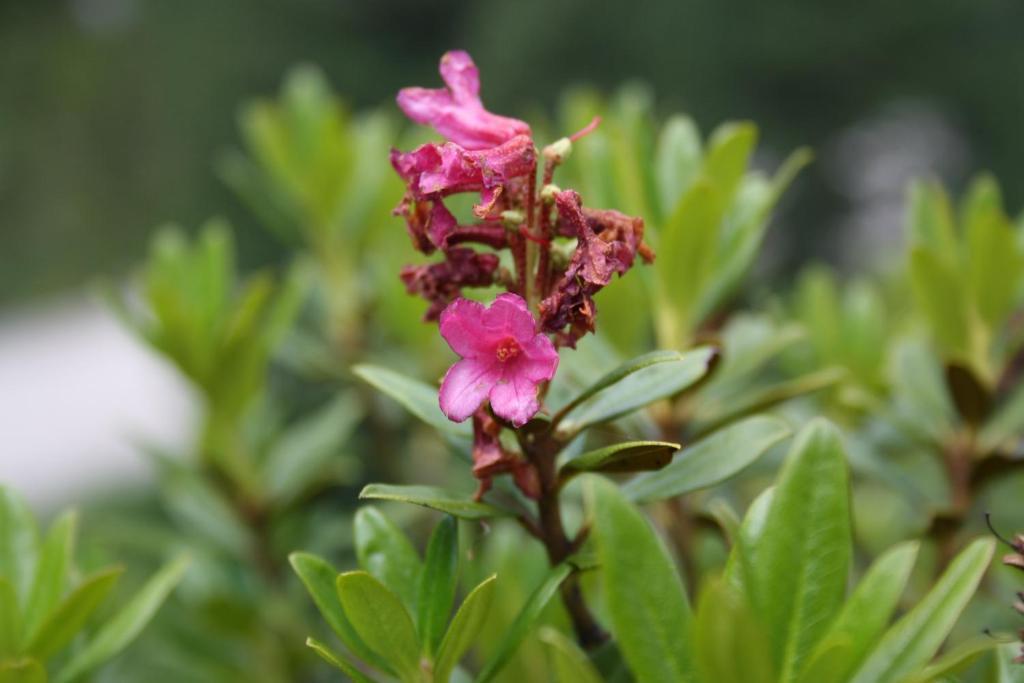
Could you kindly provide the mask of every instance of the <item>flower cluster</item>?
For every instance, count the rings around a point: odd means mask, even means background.
[[[405,267],[400,275],[408,291],[429,301],[426,320],[440,320],[440,332],[462,360],[453,365],[444,378],[439,396],[442,411],[455,422],[474,417],[474,460],[483,491],[493,473],[513,473],[522,489],[529,492],[528,476],[495,437],[502,427],[486,412],[485,401],[495,417],[516,428],[525,424],[541,409],[539,396],[558,366],[558,346],[574,347],[580,337],[595,330],[595,293],[631,268],[638,257],[649,263],[654,255],[643,241],[644,221],[615,211],[586,208],[579,194],[553,185],[553,175],[578,139],[592,130],[597,120],[577,134],[557,141],[538,153],[528,123],[488,112],[481,103],[479,73],[467,52],[450,51],[441,58],[440,73],[446,87],[438,89],[405,88],[396,99],[405,114],[415,122],[431,126],[447,140],[423,145],[409,152],[392,150],[391,162],[407,189],[395,213],[404,217],[413,246],[424,254],[442,253],[443,261]],[[489,307],[462,298],[463,289],[497,286],[506,289]],[[477,195],[470,217],[457,218],[445,199],[464,192]],[[538,188],[539,160],[544,163]]]

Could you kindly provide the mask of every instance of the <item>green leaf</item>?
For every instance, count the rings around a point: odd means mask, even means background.
[[[762,616],[772,642],[774,660],[780,668],[780,681],[795,681],[815,645],[839,610],[844,599],[852,549],[848,474],[845,454],[837,430],[824,420],[815,420],[799,434],[783,466],[764,525],[764,530],[753,549],[752,563],[754,582],[750,587],[751,602]]]
[[[726,204],[730,203],[742,179],[752,153],[757,141],[758,133],[756,126],[748,122],[722,124],[710,136],[703,170],[704,176],[713,182]]]
[[[1024,383],[1016,387],[1001,403],[992,416],[983,426],[980,432],[979,439],[981,452],[1011,447],[1014,442],[1019,439],[1024,426]]]
[[[698,129],[692,119],[686,116],[676,115],[670,118],[663,127],[657,146],[655,165],[660,204],[664,214],[677,204],[679,198],[689,187],[700,171],[702,160],[702,146]]]
[[[926,664],[938,650],[975,591],[991,560],[996,544],[993,539],[978,539],[959,554],[925,597],[908,613],[888,630],[853,677],[851,683],[884,683],[899,681]]]
[[[274,500],[286,502],[302,494],[311,484],[324,475],[325,470],[332,460],[342,457],[340,449],[362,416],[362,408],[354,392],[344,391],[324,407],[285,431],[270,451],[263,469],[267,488]]]
[[[20,600],[24,600],[29,591],[36,563],[38,539],[38,531],[30,510],[22,498],[14,492],[4,486],[0,486],[0,577],[7,577]]]
[[[676,443],[657,441],[633,441],[615,444],[585,453],[565,463],[560,471],[560,479],[563,483],[572,477],[583,472],[636,472],[662,469],[671,462],[673,454],[679,450],[680,445]]]
[[[118,653],[138,636],[183,577],[189,563],[187,558],[183,557],[169,563],[148,580],[126,605],[104,623],[93,638],[67,662],[56,679],[56,683],[69,683],[78,679]]]
[[[738,531],[734,536],[734,548],[726,562],[725,577],[730,584],[742,590],[749,599],[756,590],[758,568],[755,564],[755,555],[764,533],[768,515],[775,495],[775,487],[771,486],[760,493],[750,505]]]
[[[437,487],[413,485],[407,486],[380,484],[368,484],[360,493],[360,499],[387,500],[411,503],[443,512],[462,519],[477,520],[511,515],[511,513],[489,504],[475,501],[468,497],[441,489]]]
[[[626,415],[652,402],[677,394],[696,382],[708,373],[717,357],[717,350],[712,347],[700,347],[685,353],[670,351],[655,351],[628,361],[603,377],[558,412],[553,419],[553,424],[561,423],[561,429],[568,434],[575,434],[591,426]]]
[[[938,182],[918,182],[912,184],[909,190],[907,223],[910,243],[916,247],[920,246],[931,252],[938,258],[951,265],[958,261],[957,246],[952,210],[948,196]]]
[[[432,534],[427,548],[425,561],[418,580],[416,623],[424,651],[433,656],[444,634],[455,596],[456,581],[458,568],[458,520],[451,516],[445,516],[438,524]]]
[[[475,639],[480,635],[483,625],[488,615],[494,595],[496,576],[492,575],[478,585],[471,591],[457,611],[438,649],[434,670],[434,680],[438,683],[448,683],[454,668]]]
[[[1018,247],[1014,230],[995,198],[988,200],[978,200],[973,210],[968,214],[964,236],[968,252],[967,277],[977,310],[985,322],[994,329],[1000,326],[1012,310],[1019,291],[1021,277],[1024,272],[1024,260]]]
[[[603,679],[589,659],[579,648],[575,643],[560,632],[550,627],[545,627],[540,630],[539,638],[547,647],[552,671],[555,683],[602,683]]]
[[[997,648],[1001,642],[989,635],[975,637],[959,644],[942,655],[915,675],[908,679],[906,683],[929,683],[944,680],[968,667],[982,655]]]
[[[5,576],[0,576],[0,662],[19,653],[23,629],[21,612],[16,593],[10,581]]]
[[[18,659],[14,660],[0,661],[0,683],[47,683],[47,676],[44,666],[38,661],[34,659]]]
[[[419,649],[413,622],[398,596],[365,571],[354,571],[341,574],[337,579],[337,588],[342,607],[362,641],[374,652],[391,664],[395,672],[401,680],[409,682],[422,680],[419,665]]]
[[[23,627],[24,633],[30,633],[35,631],[63,594],[71,564],[74,539],[77,526],[77,514],[70,512],[61,516],[51,527],[43,544],[35,578],[24,613]]]
[[[476,678],[476,683],[486,683],[494,678],[513,656],[521,643],[532,630],[536,621],[548,603],[558,590],[563,581],[574,571],[573,567],[565,562],[550,569],[545,579],[530,596],[512,623],[505,632],[503,637]]]
[[[309,593],[321,614],[344,645],[359,657],[387,671],[388,669],[384,660],[374,654],[361,640],[345,614],[338,596],[336,584],[338,573],[331,565],[321,558],[308,553],[296,552],[289,556],[290,563]]]
[[[694,645],[701,671],[701,680],[717,683],[774,683],[774,678],[770,642],[741,593],[734,587],[722,580],[712,580],[702,588],[695,617],[695,625],[693,631]]]
[[[359,377],[396,401],[404,407],[413,415],[440,432],[468,438],[471,436],[471,428],[468,422],[456,423],[447,419],[440,409],[438,401],[438,389],[386,368],[365,364],[353,366],[352,372]]]
[[[913,294],[929,325],[936,340],[947,352],[964,359],[968,359],[970,322],[967,309],[964,284],[952,265],[941,260],[932,252],[919,247],[911,250],[909,270]]]
[[[721,483],[745,468],[769,449],[791,434],[790,429],[781,419],[765,416],[754,416],[729,425],[684,448],[671,464],[658,473],[637,476],[621,488],[625,496],[635,502],[645,503],[677,496]]]
[[[919,546],[918,542],[907,542],[894,547],[878,558],[867,571],[810,657],[811,662],[828,657],[831,671],[835,672],[835,680],[845,680],[878,641],[897,606],[916,559]],[[830,644],[841,643],[845,646],[837,652],[828,652]],[[805,671],[804,680],[814,681],[808,678]]]
[[[613,632],[626,661],[639,682],[692,681],[697,680],[694,656],[690,649],[692,615],[680,577],[667,549],[641,513],[629,503],[613,483],[602,478],[593,477],[588,480],[589,511],[594,520],[595,539],[601,570],[601,578]]]
[[[113,567],[95,573],[85,579],[51,611],[41,625],[35,632],[28,634],[28,644],[26,651],[31,655],[44,660],[64,648],[84,625],[88,617],[98,608],[122,574],[123,568]]]
[[[403,531],[374,506],[364,506],[357,511],[353,523],[356,552],[361,567],[398,595],[409,609],[417,603],[417,583],[422,570],[422,562],[417,552]]]
[[[330,647],[311,637],[306,639],[306,645],[313,650],[324,660],[339,669],[353,681],[356,683],[373,683],[372,679],[363,674],[354,664],[350,662],[342,655],[333,651]]]

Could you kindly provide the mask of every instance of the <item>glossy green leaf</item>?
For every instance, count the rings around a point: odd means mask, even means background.
[[[751,550],[754,583],[750,586],[752,603],[762,618],[772,643],[773,660],[779,665],[780,681],[794,681],[814,647],[843,603],[852,551],[848,472],[844,450],[837,430],[824,420],[816,420],[800,432],[778,477],[774,495],[764,523],[764,530]]]
[[[77,515],[73,513],[66,513],[55,522],[50,529],[42,546],[35,577],[24,614],[24,632],[30,633],[35,631],[49,612],[57,603],[62,596],[68,580],[68,574],[71,566],[74,538],[77,526]]]
[[[455,517],[445,516],[434,529],[428,544],[425,560],[418,581],[416,624],[424,651],[432,656],[435,652],[444,634],[455,596],[456,582],[458,570],[458,523]]]
[[[660,204],[663,213],[670,211],[677,203],[680,197],[689,187],[699,174],[702,162],[702,145],[698,129],[690,117],[675,115],[668,119],[663,128],[657,144],[655,165]]]
[[[443,512],[462,519],[477,520],[511,515],[511,513],[486,503],[474,501],[471,497],[450,492],[437,487],[413,485],[408,486],[379,484],[368,484],[360,493],[360,499],[387,500],[411,503]]]
[[[476,678],[476,683],[486,683],[494,678],[512,657],[522,642],[534,627],[535,622],[563,582],[575,569],[568,564],[562,563],[551,569],[544,580],[532,593],[507,630]]]
[[[713,580],[703,586],[699,597],[693,630],[694,646],[702,681],[718,683],[774,683],[774,676],[769,639],[741,594],[736,588],[721,580]]]
[[[875,645],[888,625],[890,619],[896,608],[916,560],[919,544],[915,542],[908,542],[890,549],[873,563],[848,599],[811,656],[810,661],[828,658],[830,669],[835,675],[837,681],[845,679]],[[845,646],[837,651],[829,651],[830,644],[841,643]],[[813,681],[814,677],[808,678],[806,671],[803,680]]]
[[[964,608],[973,595],[991,560],[996,544],[992,539],[979,539],[972,543],[956,557],[930,591],[915,607],[888,630],[852,678],[852,683],[887,683],[901,680],[925,665],[939,649]]]
[[[23,631],[21,610],[14,587],[6,577],[0,575],[0,661],[19,653]]]
[[[47,683],[46,671],[42,663],[34,659],[16,659],[12,660],[0,661],[0,683]]]
[[[413,622],[398,596],[364,570],[340,574],[337,578],[337,589],[343,609],[360,638],[371,650],[391,664],[395,672],[402,681],[410,682],[422,680],[419,667],[419,647]]]
[[[114,656],[136,638],[181,580],[189,564],[188,559],[183,557],[169,563],[148,580],[130,600],[101,626],[93,638],[66,663],[56,678],[56,683],[68,683],[77,680]]]
[[[28,635],[27,653],[44,660],[64,648],[84,625],[89,616],[99,607],[123,572],[122,568],[116,567],[99,571],[86,578],[67,595],[49,614],[36,631]]]
[[[496,576],[492,575],[474,588],[465,599],[453,618],[437,651],[434,670],[434,679],[436,683],[448,683],[454,668],[474,641],[479,637],[483,625],[488,616],[495,589]]]
[[[401,598],[406,607],[411,609],[417,604],[417,583],[422,570],[422,562],[417,552],[403,531],[374,506],[364,506],[357,511],[353,523],[355,547],[360,567],[368,572]]]
[[[543,627],[539,635],[540,639],[547,647],[551,669],[555,683],[602,683],[603,679],[585,653],[570,639],[560,632],[550,627]]]
[[[644,503],[673,497],[721,483],[745,468],[769,449],[790,434],[790,428],[781,419],[765,416],[754,416],[729,425],[684,448],[671,464],[659,472],[637,476],[622,487],[623,493],[633,501]]]
[[[730,202],[740,184],[757,141],[758,131],[754,124],[747,122],[721,124],[710,136],[703,171],[704,175],[715,184],[726,203]]]
[[[438,401],[438,389],[389,369],[377,366],[362,364],[351,368],[354,374],[395,400],[413,415],[440,432],[468,438],[471,434],[471,428],[468,422],[456,423],[447,419],[440,409]]]
[[[630,472],[660,470],[670,463],[674,454],[679,450],[680,445],[676,443],[657,441],[633,441],[615,444],[585,453],[570,460],[560,469],[560,477],[563,482],[582,472]]]
[[[331,565],[321,558],[308,553],[295,552],[289,556],[290,563],[309,593],[321,614],[344,645],[359,657],[387,671],[387,667],[383,660],[372,652],[361,640],[346,616],[337,593],[336,581],[338,573]]]
[[[757,572],[759,568],[755,563],[755,556],[765,530],[768,516],[775,493],[775,487],[773,486],[762,491],[750,505],[744,518],[737,532],[734,536],[733,549],[727,561],[724,578],[732,585],[742,590],[749,600],[755,593],[758,580]]]
[[[670,351],[655,351],[628,361],[603,377],[563,408],[552,420],[556,423],[561,422],[561,430],[569,434],[575,434],[593,425],[616,419],[655,401],[675,395],[701,379],[710,369],[718,352],[712,347],[701,347],[685,353]]]
[[[6,577],[13,587],[20,600],[24,600],[28,593],[35,568],[38,539],[38,533],[35,521],[25,501],[17,494],[4,486],[0,486],[0,577]]]
[[[306,645],[313,650],[325,661],[339,669],[355,683],[373,683],[372,679],[362,673],[354,664],[350,662],[342,655],[334,651],[330,647],[311,637],[307,638]]]
[[[690,647],[692,617],[687,597],[677,570],[667,549],[642,514],[625,499],[613,482],[597,477],[588,479],[588,509],[594,520],[594,536],[600,564],[601,579],[613,633],[634,676],[639,682],[677,681],[696,681],[696,665]]]

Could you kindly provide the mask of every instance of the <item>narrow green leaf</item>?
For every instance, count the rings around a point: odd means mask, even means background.
[[[0,661],[0,683],[47,683],[47,676],[44,666],[38,661],[34,659],[17,659],[13,660]]]
[[[909,269],[913,294],[930,327],[935,339],[947,352],[964,359],[968,358],[970,324],[965,295],[965,285],[952,265],[941,260],[931,251],[919,247],[911,250]]]
[[[468,497],[441,489],[437,487],[413,485],[407,486],[380,484],[368,484],[360,493],[360,499],[383,500],[406,502],[437,510],[462,519],[477,520],[511,515],[511,513],[489,504],[475,501]]]
[[[359,377],[396,401],[408,410],[413,415],[440,432],[468,438],[472,435],[469,423],[456,423],[447,419],[440,409],[438,401],[438,390],[426,384],[386,368],[365,364],[353,366],[352,372]]]
[[[670,211],[677,203],[680,197],[689,187],[700,171],[702,160],[702,146],[698,129],[690,117],[675,115],[670,118],[663,127],[657,146],[655,165],[660,204],[663,213]]]
[[[126,605],[104,623],[93,638],[67,662],[56,679],[56,683],[71,683],[116,655],[137,637],[181,580],[189,564],[188,558],[183,557],[169,563],[148,580]]]
[[[17,494],[4,486],[0,486],[0,577],[6,577],[14,589],[15,593],[21,601],[25,600],[29,591],[37,559],[38,533],[35,521],[25,501]]]
[[[11,582],[5,576],[0,576],[0,661],[13,656],[19,654],[23,630],[22,623],[22,617],[17,595]]]
[[[353,524],[356,551],[360,566],[401,598],[407,608],[412,609],[417,603],[417,582],[422,570],[422,562],[417,552],[403,531],[374,506],[364,506],[357,511]]]
[[[946,652],[916,674],[908,679],[906,683],[930,683],[943,680],[965,669],[984,654],[998,648],[1000,641],[989,635],[973,637]]]
[[[938,182],[913,182],[909,188],[907,225],[909,241],[912,245],[923,247],[948,264],[956,263],[958,257],[957,246],[952,208],[947,194]]]
[[[916,559],[919,545],[916,541],[898,545],[886,552],[873,563],[850,596],[809,659],[810,662],[828,657],[831,671],[835,672],[838,680],[845,680],[875,645],[887,626],[906,584]],[[828,653],[829,644],[843,643],[844,647],[839,651]],[[805,672],[804,680],[813,681]]]
[[[57,603],[63,594],[68,577],[73,550],[73,544],[77,526],[77,514],[70,512],[61,516],[51,527],[43,544],[33,586],[25,609],[23,630],[27,634],[35,631],[49,612]]]
[[[679,681],[696,681],[696,665],[690,647],[692,619],[689,603],[677,570],[666,548],[643,515],[626,500],[615,484],[602,478],[592,477],[588,482],[589,513],[594,518],[594,530],[602,582],[613,633],[634,676],[639,682]]]
[[[751,603],[756,592],[758,567],[755,563],[755,555],[761,542],[775,493],[775,487],[773,486],[762,491],[750,505],[744,518],[734,538],[733,547],[726,564],[725,577],[729,584],[741,590]]]
[[[716,683],[774,683],[774,677],[770,641],[741,593],[733,586],[722,580],[712,580],[702,588],[698,604],[693,631],[694,645],[701,671],[701,680]]]
[[[738,122],[721,124],[710,136],[703,171],[704,175],[715,184],[725,202],[729,203],[739,185],[757,141],[758,133],[756,126],[748,122]]]
[[[496,576],[492,575],[478,585],[471,591],[457,611],[437,651],[434,670],[434,679],[436,683],[448,683],[454,668],[473,642],[480,634],[490,608],[494,595]]]
[[[545,627],[540,630],[539,638],[547,647],[552,670],[555,683],[602,683],[603,679],[589,659],[574,642],[555,629],[549,627]]]
[[[568,564],[562,563],[551,569],[545,579],[531,595],[505,633],[501,641],[492,653],[489,659],[475,679],[476,683],[486,683],[496,676],[515,653],[521,643],[532,630],[537,619],[563,582],[575,569]]]
[[[345,613],[363,642],[378,655],[390,663],[401,680],[410,682],[422,680],[419,665],[419,649],[413,622],[398,596],[364,570],[340,574],[337,579],[338,594]]]
[[[330,647],[311,637],[306,639],[306,645],[313,650],[324,660],[339,669],[353,681],[356,683],[374,683],[372,679],[362,673],[354,664],[350,662],[342,655],[333,651]]]
[[[852,551],[848,472],[844,450],[837,430],[824,420],[815,420],[799,434],[781,471],[762,534],[753,549],[754,578],[752,603],[761,615],[772,642],[774,660],[780,668],[780,681],[795,681],[814,647],[843,603]]]
[[[680,445],[676,443],[657,441],[633,441],[615,444],[585,453],[568,461],[560,470],[560,479],[564,482],[581,472],[632,472],[658,470],[663,468],[672,461],[672,456],[679,450]]]
[[[979,207],[972,212],[964,228],[966,245],[968,250],[968,268],[967,277],[977,310],[985,322],[992,328],[997,328],[1012,310],[1020,288],[1021,278],[1024,273],[1024,260],[1018,247],[1013,227],[997,203],[993,202],[987,210]]]
[[[884,683],[899,681],[925,665],[936,653],[975,591],[991,560],[996,544],[993,539],[980,539],[975,541],[957,556],[926,596],[908,613],[889,629],[852,678],[852,683]]]
[[[718,352],[712,347],[700,347],[689,352],[657,351],[632,359],[603,377],[563,408],[553,419],[554,423],[562,422],[561,430],[569,434],[576,434],[592,425],[616,419],[655,401],[675,395],[695,383],[709,372]]]
[[[338,572],[327,562],[321,558],[308,553],[296,552],[289,556],[290,563],[309,593],[321,614],[344,645],[356,655],[383,670],[389,671],[385,661],[376,655],[361,640],[346,616],[337,593],[336,583]]]
[[[36,631],[28,635],[28,644],[26,651],[31,655],[44,660],[64,648],[84,625],[87,619],[103,601],[124,570],[119,567],[112,567],[95,573],[85,579],[52,610]]]
[[[764,453],[789,435],[791,429],[781,419],[765,416],[754,416],[729,425],[684,448],[672,463],[659,472],[637,476],[622,487],[623,494],[634,502],[645,503],[681,495],[720,483],[744,469]]]
[[[433,656],[444,634],[455,596],[456,581],[458,570],[458,523],[455,517],[445,516],[438,524],[432,534],[427,548],[425,561],[418,582],[416,622],[422,646],[425,652]]]

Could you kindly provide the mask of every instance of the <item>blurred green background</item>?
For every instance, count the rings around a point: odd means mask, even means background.
[[[318,63],[354,108],[386,104],[404,84],[437,84],[436,58],[451,46],[469,49],[482,68],[485,100],[496,111],[520,115],[554,111],[560,89],[571,82],[609,90],[629,80],[650,85],[659,111],[689,111],[705,131],[722,119],[751,118],[761,126],[763,163],[773,165],[786,152],[803,143],[814,147],[818,160],[789,194],[773,238],[769,272],[779,274],[811,256],[864,265],[897,237],[904,183],[911,175],[934,175],[959,190],[972,172],[985,167],[1002,179],[1009,207],[1024,201],[1024,138],[1017,133],[1024,107],[1024,43],[1019,36],[1024,4],[1013,0],[921,0],[824,3],[801,0],[778,1],[605,3],[537,0],[462,2],[303,0],[252,1],[69,0],[0,4],[0,304],[80,286],[98,272],[121,274],[140,258],[152,227],[167,220],[195,226],[211,214],[226,214],[237,227],[244,264],[272,261],[280,250],[213,175],[215,153],[237,142],[236,113],[240,102],[276,91],[286,69],[297,62]]]

